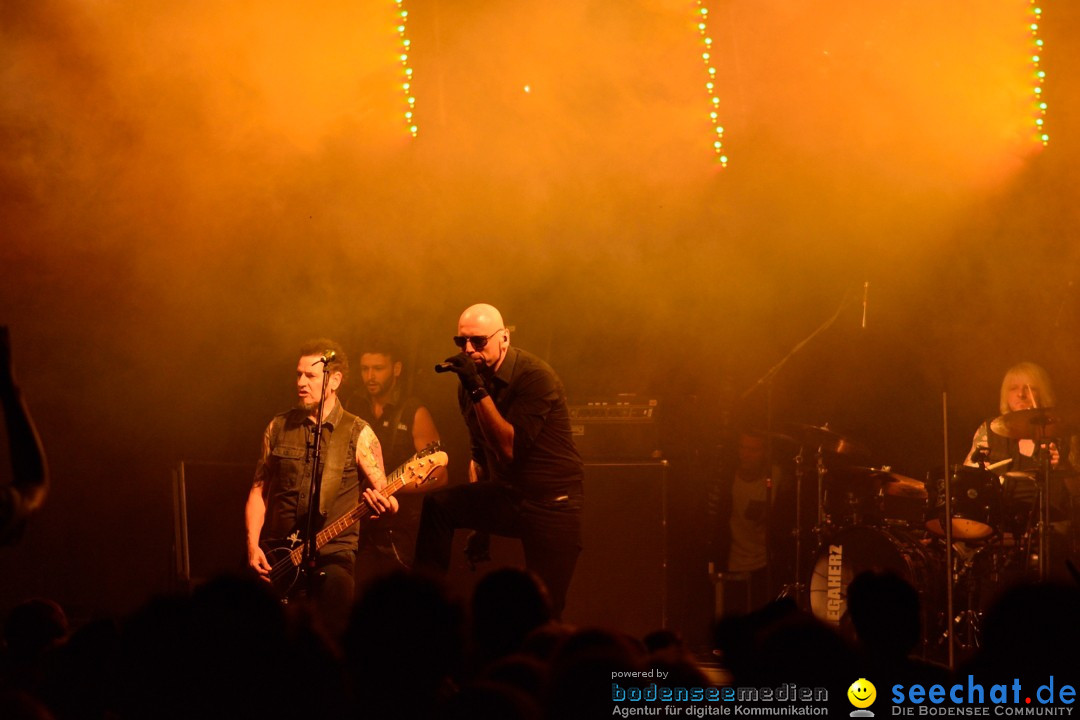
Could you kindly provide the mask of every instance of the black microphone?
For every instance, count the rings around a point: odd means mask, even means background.
[[[336,358],[336,352],[332,350],[326,350],[323,356],[318,359],[315,364],[321,363],[325,365],[333,362]]]
[[[868,295],[869,281],[864,281],[864,291],[862,303],[862,319],[861,328],[866,329],[866,323],[868,299]]]
[[[436,373],[442,373],[449,372],[453,370],[453,365],[448,362],[443,362],[435,365],[434,369]]]

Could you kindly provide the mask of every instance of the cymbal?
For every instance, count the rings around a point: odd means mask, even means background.
[[[887,482],[883,485],[883,490],[884,494],[896,497],[910,498],[924,500],[928,498],[928,494],[924,484],[917,480],[894,475],[895,480]]]
[[[870,454],[868,448],[850,438],[844,436],[825,426],[807,425],[789,422],[784,424],[789,430],[789,434],[798,439],[802,445],[820,448],[824,452],[856,456],[866,456]]]
[[[830,471],[844,480],[853,481],[857,484],[865,484],[880,487],[883,494],[898,497],[921,499],[926,499],[928,495],[924,485],[921,481],[892,472],[886,467],[881,468],[865,467],[843,467]]]
[[[1007,413],[991,420],[990,429],[996,434],[1014,439],[1037,439],[1060,438],[1071,433],[1077,425],[1075,413],[1067,413],[1055,408],[1035,408]]]

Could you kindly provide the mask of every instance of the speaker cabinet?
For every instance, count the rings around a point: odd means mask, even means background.
[[[667,485],[668,463],[663,460],[647,462],[592,462],[585,465],[585,506],[583,520],[583,547],[569,591],[563,619],[580,627],[595,626],[624,631],[640,638],[651,631],[668,627],[667,528]]]
[[[220,463],[187,461],[180,463],[173,473],[173,489],[175,577],[180,587],[190,587],[221,573],[234,573],[246,566],[246,552],[244,508],[251,485],[255,463]]]

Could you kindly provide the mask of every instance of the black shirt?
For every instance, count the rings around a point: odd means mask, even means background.
[[[486,443],[477,419],[473,404],[463,390],[459,388],[459,403],[470,434],[472,445],[472,457],[485,471],[488,480],[513,485],[528,496],[540,499],[551,499],[563,495],[577,495],[581,493],[583,477],[583,464],[573,439],[565,391],[560,379],[546,362],[529,352],[511,346],[494,376],[486,379],[486,386],[501,416],[514,427],[513,462],[501,463],[494,448]]]
[[[370,396],[366,397],[357,415],[371,426],[380,443],[383,455],[385,471],[388,475],[412,458],[416,451],[413,436],[413,427],[416,414],[422,404],[418,398],[412,397],[402,398],[399,388],[395,387],[388,402],[384,405],[381,417],[376,418]],[[383,516],[367,524],[372,527],[414,528],[419,520],[423,497],[415,494],[398,493],[399,510],[396,514]]]
[[[366,397],[357,414],[371,426],[379,441],[382,449],[385,471],[388,475],[412,457],[416,452],[413,436],[413,426],[416,414],[422,404],[419,399],[412,397],[403,397],[396,386],[391,394],[389,402],[384,405],[382,415],[376,419],[370,396]]]

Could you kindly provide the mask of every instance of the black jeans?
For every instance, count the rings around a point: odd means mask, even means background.
[[[449,569],[454,530],[464,528],[521,539],[527,568],[536,574],[545,584],[551,599],[555,618],[561,617],[567,593],[581,547],[581,524],[583,497],[580,491],[558,499],[531,499],[509,486],[492,483],[476,483],[448,488],[425,496],[416,546],[416,567],[444,573]]]
[[[356,554],[350,551],[341,551],[318,557],[316,563],[317,578],[314,584],[314,605],[324,629],[334,642],[339,642],[347,626],[354,599],[354,571]]]

